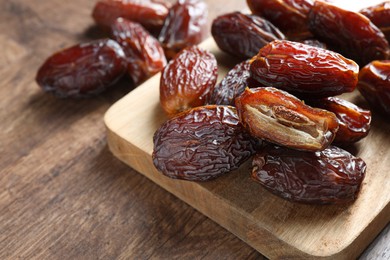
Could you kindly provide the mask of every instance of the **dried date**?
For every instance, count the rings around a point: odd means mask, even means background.
[[[123,49],[126,56],[127,68],[129,76],[131,77],[134,83],[138,85],[141,82],[162,70],[167,63],[164,53],[164,51],[157,39],[155,38],[139,24],[119,17],[114,23],[112,27],[113,38],[120,44]]]
[[[309,151],[317,151],[322,150],[329,146],[333,140],[338,129],[338,122],[336,116],[332,113],[325,110],[310,107],[306,105],[301,101],[286,92],[270,87],[262,88],[246,89],[241,96],[237,97],[235,102],[241,123],[254,136],[268,141],[277,144],[291,148]]]
[[[276,40],[261,48],[257,56],[253,57],[250,68],[251,72],[251,77],[262,85],[279,88],[288,91],[297,96],[302,97],[318,98],[332,96],[341,94],[345,92],[350,92],[355,89],[358,79],[359,66],[353,61],[348,59],[337,53],[321,48],[311,46],[296,42]]]
[[[69,97],[82,97],[100,93],[108,87],[112,85],[124,74],[126,67],[124,58],[125,56],[121,46],[115,41],[108,39],[104,39],[91,42],[79,44],[68,48],[58,52],[49,57],[39,69],[36,76],[36,81],[43,90],[62,98]]]
[[[196,46],[188,47],[179,52],[176,57],[169,62],[162,72],[160,83],[160,102],[162,107],[167,114],[171,116],[187,109],[198,106],[204,105],[209,99],[217,80],[217,62],[213,54]]]
[[[357,197],[363,180],[365,176],[366,166],[365,162],[360,158],[352,155],[346,151],[334,146],[332,146],[320,152],[306,152],[298,151],[276,146],[270,145],[266,146],[254,156],[253,162],[252,179],[259,183],[273,193],[285,199],[297,202],[315,204],[329,204],[344,203],[354,201]]]
[[[235,106],[235,98],[239,96],[244,91],[246,87],[254,87],[258,85],[250,76],[250,64],[249,59],[240,63],[233,67],[222,80],[220,83],[215,86],[210,98],[207,104],[228,105]]]
[[[329,98],[314,100],[307,100],[307,103],[313,106],[325,109],[335,114],[338,120],[339,124],[339,128],[334,139],[334,143],[343,144],[348,144],[356,142],[360,140],[368,135],[370,129],[371,117],[371,111],[361,108],[350,102],[346,100],[340,98],[334,97],[327,97]]]
[[[93,10],[92,16],[96,23],[102,27],[109,30],[117,18],[121,17],[142,24],[147,29],[154,33],[159,33],[170,8],[170,4],[161,0],[141,0],[143,1],[135,0],[99,0],[96,4]]]
[[[207,32],[207,14],[208,16],[207,5],[201,0],[178,0],[170,9],[168,14],[164,22],[163,27],[158,38],[162,45],[168,58],[173,58],[178,52],[186,47],[198,44],[203,40]]]
[[[365,99],[369,102],[370,106],[381,112],[385,114],[390,115],[390,60],[385,60],[381,61],[374,61],[370,63],[363,67],[359,73],[359,78],[358,89]]]
[[[389,45],[382,32],[366,17],[362,14],[346,10],[330,4],[320,1],[316,1],[309,14],[309,27],[312,33],[319,39],[330,45],[343,55],[354,60],[360,65],[364,65],[373,60],[382,59],[386,59],[390,57],[390,50]]]
[[[253,154],[258,143],[244,129],[240,123],[235,108],[228,106],[221,106],[212,105],[194,108],[181,113],[164,123],[155,133],[153,138],[154,148],[152,156],[155,167],[166,176],[177,179],[196,181],[203,181],[213,179],[221,175],[236,169]]]
[[[219,48],[224,51],[235,56],[246,59],[247,58],[251,58],[258,53],[259,49],[271,41],[278,39],[283,40],[285,37],[283,33],[279,31],[276,27],[266,20],[260,17],[253,15],[249,15],[238,12],[234,12],[220,16],[213,20],[211,31],[213,37]]]
[[[313,0],[247,0],[247,3],[251,11],[255,14],[263,17],[268,20],[277,27],[281,30],[287,35],[289,39],[298,39],[307,38],[311,35],[308,29],[307,21],[307,17],[309,12],[313,5]]]
[[[389,40],[390,42],[390,1],[387,1],[380,4],[362,9],[360,12],[361,13],[370,19],[370,21],[378,27],[384,34],[388,42]]]

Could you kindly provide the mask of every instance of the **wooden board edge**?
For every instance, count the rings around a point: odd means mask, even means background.
[[[386,220],[390,213],[390,206],[388,203],[385,208],[351,243],[347,243],[336,252],[331,250],[327,251],[322,255],[314,255],[304,252],[280,239],[265,228],[254,221],[248,223],[247,219],[252,217],[245,215],[229,206],[229,202],[218,197],[220,209],[217,213],[213,207],[204,202],[209,200],[214,195],[208,190],[196,183],[183,181],[173,180],[161,175],[154,167],[151,156],[131,143],[122,141],[125,139],[117,134],[106,124],[108,146],[113,155],[129,166],[183,201],[235,235],[249,245],[261,253],[270,258],[339,259],[356,258],[363,252],[367,245],[367,241],[372,241],[386,225]],[[194,198],[193,194],[198,194],[197,198]]]
[[[139,148],[129,143],[124,144],[117,140],[123,139],[107,127],[107,141],[110,151],[120,160],[155,183],[209,218],[235,235],[258,251],[270,258],[280,257],[282,255],[289,255],[291,258],[291,252],[295,252],[294,257],[312,258],[312,256],[300,251],[277,238],[269,231],[265,227],[260,227],[255,223],[247,223],[248,216],[244,216],[239,212],[231,208],[228,203],[220,198],[219,211],[217,215],[213,206],[208,206],[206,202],[213,195],[206,189],[194,182],[171,180],[155,170],[150,156]],[[152,168],[147,169],[143,166],[149,164]],[[165,178],[165,182],[158,181],[156,179]],[[223,223],[220,218],[225,218],[229,216]],[[234,218],[239,219],[239,223],[233,220]],[[194,198],[193,194],[197,194],[197,198]],[[284,254],[279,254],[281,249]],[[240,232],[240,230],[246,230],[246,232]],[[281,243],[286,245],[281,246]]]

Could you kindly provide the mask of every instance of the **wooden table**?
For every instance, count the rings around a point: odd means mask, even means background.
[[[127,80],[121,81],[117,87],[95,98],[76,100],[60,100],[43,93],[37,86],[34,80],[37,69],[48,56],[58,49],[103,36],[94,26],[90,16],[95,0],[72,1],[54,0],[49,1],[35,0],[0,0],[0,161],[0,259],[33,258],[39,259],[154,258],[185,258],[230,259],[253,258],[260,259],[265,258],[233,235],[116,159],[107,148],[103,115],[112,104],[134,88]],[[361,259],[390,258],[390,229],[389,224],[362,255]],[[210,20],[218,14],[246,8],[246,1],[228,0],[208,0]]]

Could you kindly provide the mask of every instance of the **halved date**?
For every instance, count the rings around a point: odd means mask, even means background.
[[[36,81],[43,90],[61,98],[70,97],[83,97],[99,93],[115,83],[124,73],[126,69],[125,56],[123,50],[119,44],[113,40],[107,39],[102,39],[92,42],[79,44],[68,48],[58,52],[49,57],[39,69],[36,76]]]
[[[345,56],[354,60],[362,66],[373,60],[390,58],[390,50],[389,45],[382,32],[366,17],[362,14],[346,10],[322,1],[316,1],[309,14],[309,27],[312,32],[318,39],[323,41],[334,48]]]
[[[266,45],[259,51],[258,55],[252,58],[250,69],[252,78],[264,86],[275,87],[288,91],[297,96],[302,97],[315,98],[332,96],[341,94],[345,92],[350,92],[355,89],[358,79],[359,66],[353,61],[344,57],[338,53],[296,42],[276,40]]]
[[[239,122],[238,116],[235,108],[228,106],[221,106],[212,105],[194,108],[181,113],[164,123],[155,133],[153,138],[154,148],[152,156],[155,167],[166,176],[177,179],[196,181],[203,181],[213,179],[221,175],[236,169],[254,153],[259,142],[251,137],[245,130]]]
[[[308,29],[307,21],[307,17],[309,12],[313,5],[313,0],[247,0],[247,3],[251,11],[256,15],[262,16],[284,32],[288,37],[290,39],[298,39],[307,38],[311,35]]]
[[[329,146],[333,140],[338,129],[338,122],[336,116],[332,113],[325,110],[309,107],[295,97],[283,91],[269,87],[264,88],[246,89],[243,94],[236,99],[236,105],[239,115],[240,120],[253,136],[263,139],[276,144],[296,149],[310,151],[317,151],[322,150]]]
[[[320,152],[302,152],[272,145],[268,145],[263,148],[254,156],[253,161],[252,179],[259,183],[274,194],[286,199],[297,202],[315,204],[329,204],[344,203],[354,201],[357,197],[363,180],[365,176],[366,166],[365,162],[360,158],[354,156],[346,151],[334,146],[332,146]]]
[[[334,139],[334,143],[344,144],[348,144],[356,142],[367,136],[369,132],[370,128],[371,118],[371,114],[370,110],[365,109],[361,108],[350,102],[346,100],[340,98],[334,97],[329,97],[324,99],[310,100],[306,100],[308,104],[312,106],[322,108],[334,113],[338,120],[339,124],[339,128]]]
[[[112,27],[112,31],[113,37],[122,47],[126,56],[127,67],[129,76],[131,77],[134,83],[138,85],[140,83],[163,69],[167,62],[164,53],[164,51],[157,39],[155,38],[138,23],[127,20],[119,17],[114,23]]]
[[[369,103],[371,107],[385,114],[390,115],[390,60],[385,60],[381,61],[374,61],[368,64],[360,70],[359,77],[358,89],[360,92]]]
[[[249,15],[238,12],[234,12],[220,16],[213,20],[211,31],[213,37],[219,48],[224,51],[235,56],[246,59],[247,58],[251,58],[258,53],[259,49],[271,41],[278,39],[282,40],[285,38],[284,34],[268,21],[260,17],[253,15]]]
[[[207,101],[212,92],[217,80],[217,62],[213,54],[196,46],[192,46],[184,49],[173,59],[167,65],[162,72],[160,83],[160,103],[165,112],[170,116],[190,108],[206,104]]]
[[[387,1],[380,4],[362,9],[360,12],[361,13],[370,19],[370,21],[374,24],[383,32],[386,37],[387,40],[390,41],[390,1]]]
[[[198,44],[203,40],[207,32],[206,24],[207,26],[207,19],[208,13],[207,6],[203,0],[178,0],[170,9],[168,14],[164,22],[162,29],[158,38],[162,45],[168,58],[173,58],[178,52],[186,47]]]
[[[239,96],[244,91],[246,87],[254,87],[259,85],[250,77],[250,64],[249,59],[238,64],[232,68],[222,80],[220,83],[215,86],[210,98],[209,97],[208,104],[227,105],[235,106],[235,98]]]
[[[141,24],[150,31],[159,33],[170,8],[170,3],[160,0],[141,0],[143,1],[135,0],[100,0],[95,5],[92,15],[95,22],[103,28],[110,29],[117,18],[121,17]]]

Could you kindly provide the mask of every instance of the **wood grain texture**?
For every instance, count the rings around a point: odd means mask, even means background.
[[[387,133],[390,131],[390,124],[380,117],[374,117],[373,127],[368,137],[353,147],[353,153],[367,161],[368,168],[364,182],[358,198],[354,203],[345,205],[314,206],[288,202],[273,195],[250,179],[250,161],[238,170],[212,181],[201,183],[176,180],[168,178],[160,173],[154,168],[151,156],[153,149],[153,133],[167,119],[159,103],[159,83],[160,75],[157,75],[114,104],[106,113],[105,122],[108,129],[108,139],[110,148],[117,157],[164,188],[220,224],[270,258],[310,258],[345,259],[357,257],[374,237],[390,220],[390,190],[381,187],[390,187],[388,175],[383,173],[390,172],[390,139]],[[219,65],[219,75],[225,75],[228,69],[224,65],[229,56],[219,50],[212,38],[200,45],[216,55]],[[345,96],[350,100],[357,100],[360,96],[356,93]],[[373,205],[372,200],[377,201]]]
[[[91,0],[71,1],[53,0],[49,1],[33,0],[0,0],[0,191],[0,259],[174,259],[204,258],[209,259],[263,259],[264,257],[235,236],[118,160],[110,153],[107,147],[103,115],[110,106],[135,87],[125,79],[112,89],[95,98],[78,100],[59,100],[41,92],[34,81],[36,70],[50,54],[64,47],[104,36],[94,27],[90,14],[95,1]],[[389,256],[389,230],[387,227],[364,253],[362,258],[369,259],[378,256]],[[229,0],[209,0],[210,19],[221,13],[245,8],[245,1]]]

